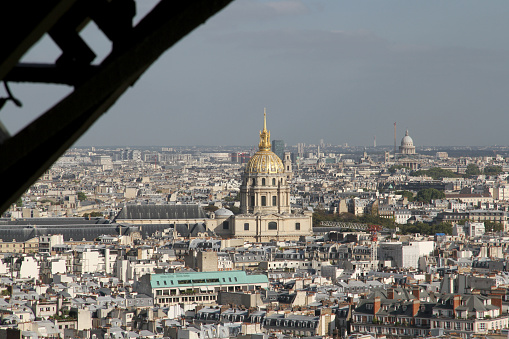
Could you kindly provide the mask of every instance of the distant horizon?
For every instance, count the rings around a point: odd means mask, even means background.
[[[68,150],[77,149],[81,149],[94,147],[95,148],[105,147],[108,148],[152,148],[159,147],[163,148],[166,147],[171,148],[176,147],[180,148],[185,147],[198,147],[202,148],[213,147],[258,148],[258,145],[253,146],[245,145],[74,145]],[[450,145],[440,146],[424,145],[422,146],[416,146],[415,145],[416,149],[429,148],[509,148],[509,145]],[[338,145],[331,144],[330,147],[346,147],[350,148],[359,147],[370,149],[377,148],[389,148],[393,149],[395,145],[376,145],[378,146],[351,145],[345,146],[341,144],[336,144]],[[305,147],[311,146],[318,147],[318,144],[307,144],[306,142]],[[293,145],[288,145],[287,143],[287,147],[297,147],[297,144]],[[398,146],[399,149],[399,143]]]
[[[258,144],[258,131],[263,127],[263,111],[267,108],[267,125],[273,139],[282,139],[292,146],[300,140],[307,144],[317,144],[322,137],[326,143],[338,145],[346,143],[370,148],[375,134],[379,145],[393,145],[393,123],[397,123],[398,145],[407,128],[416,145],[435,144],[427,147],[509,144],[505,127],[509,125],[509,62],[509,46],[505,43],[509,30],[509,1],[480,2],[471,0],[427,1],[413,2],[402,0],[385,1],[271,0],[236,0],[162,55],[96,123],[77,141],[76,145],[164,145],[168,144],[201,145]],[[1,120],[13,135],[73,90],[69,86],[11,82],[11,90],[23,103],[22,110],[9,103],[3,107]],[[23,57],[22,62],[54,62],[62,52],[50,38],[45,37]],[[111,49],[109,42],[94,25],[89,25],[80,34],[98,56],[94,63],[108,55]],[[137,20],[157,2],[148,0],[137,4]]]

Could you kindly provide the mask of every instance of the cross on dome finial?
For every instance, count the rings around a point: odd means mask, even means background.
[[[259,150],[262,151],[270,151],[271,149],[270,136],[270,131],[267,131],[266,124],[266,108],[264,108],[264,122],[263,131],[260,131],[260,137]]]

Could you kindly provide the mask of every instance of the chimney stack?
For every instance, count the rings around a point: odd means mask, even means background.
[[[420,300],[420,287],[418,286],[413,286],[412,290],[412,294],[416,297],[417,300]]]
[[[460,306],[461,304],[461,296],[459,295],[455,295],[453,299],[453,308],[454,316],[457,316],[456,312],[456,308]]]
[[[376,315],[380,309],[381,307],[381,298],[379,297],[375,297],[374,301],[373,314]]]
[[[420,301],[418,298],[417,300],[413,300],[412,303],[412,315],[414,318],[417,314],[419,310],[420,305]]]

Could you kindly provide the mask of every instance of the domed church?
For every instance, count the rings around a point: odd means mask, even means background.
[[[399,148],[401,154],[415,154],[415,146],[414,146],[412,138],[409,135],[408,129],[407,131],[406,129],[406,133],[401,142],[401,146]]]
[[[419,164],[418,157],[415,151],[415,147],[412,139],[409,135],[408,129],[406,131],[405,136],[402,138],[400,147],[399,148],[399,154],[397,154],[398,163],[412,170],[416,170]]]
[[[299,240],[300,236],[312,235],[312,213],[308,211],[295,212],[290,209],[290,190],[288,179],[291,175],[291,165],[289,156],[285,156],[285,163],[271,150],[270,133],[266,126],[266,112],[264,112],[264,122],[263,129],[260,133],[259,149],[252,157],[247,164],[242,175],[242,182],[240,188],[240,206],[241,214],[231,216],[226,220],[218,225],[214,231],[220,236],[242,238],[250,241],[261,242],[273,240]]]

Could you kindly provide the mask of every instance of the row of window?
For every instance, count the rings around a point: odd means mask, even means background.
[[[263,178],[261,180],[261,185],[264,186],[266,185],[266,180],[267,179]],[[272,186],[276,186],[277,182],[275,178],[273,178],[272,181]],[[256,185],[256,180],[254,177],[252,180],[252,184],[253,186]],[[283,179],[280,179],[280,184],[284,184]]]
[[[261,206],[267,206],[267,197],[265,196],[261,196]],[[277,206],[277,196],[272,196],[272,206]],[[255,196],[251,196],[250,202],[251,202],[250,206],[255,206]]]
[[[216,300],[216,296],[198,296],[194,297],[185,297],[165,298],[158,298],[158,303],[161,304],[177,303],[182,302],[205,301],[209,301]]]
[[[278,228],[277,223],[275,222],[269,222],[268,225],[268,229],[271,230],[277,230]],[[223,229],[229,229],[229,223],[230,222],[227,221],[223,222]],[[244,223],[244,230],[246,231],[250,230],[250,224],[248,223]],[[301,229],[301,225],[298,221],[296,224],[295,222],[295,230],[299,230]]]

